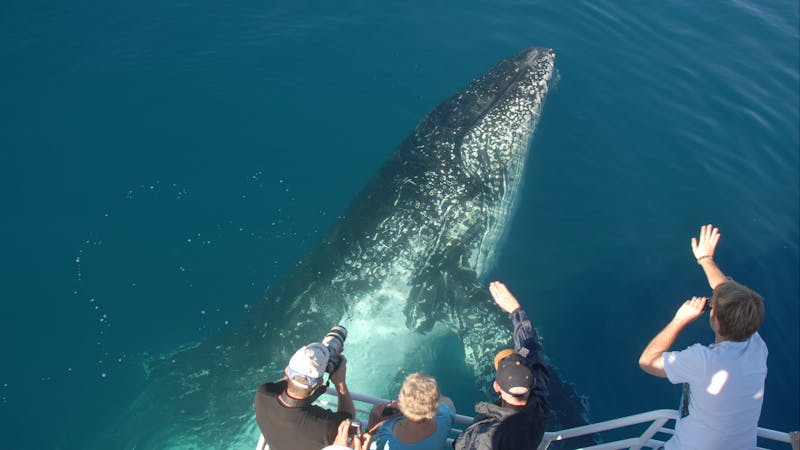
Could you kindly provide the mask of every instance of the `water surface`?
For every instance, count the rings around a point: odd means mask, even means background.
[[[520,295],[543,336],[546,350],[562,373],[589,400],[594,421],[676,405],[679,389],[638,370],[637,355],[686,297],[710,293],[689,249],[689,239],[704,222],[720,225],[723,236],[716,258],[725,272],[765,295],[768,315],[761,331],[771,351],[761,426],[788,431],[800,422],[798,307],[800,168],[798,124],[798,4],[792,1],[629,4],[609,2],[431,2],[422,6],[398,2],[220,2],[112,4],[86,0],[78,2],[5,2],[0,9],[0,150],[3,245],[0,324],[0,436],[3,448],[80,448],[95,428],[124,407],[146,381],[141,361],[239,324],[285,272],[313,246],[419,118],[496,61],[534,44],[557,51],[560,80],[549,98],[533,144],[518,209],[492,277],[503,279]],[[703,319],[681,334],[677,347],[714,340]],[[475,396],[468,386],[451,386],[459,410],[468,411]]]

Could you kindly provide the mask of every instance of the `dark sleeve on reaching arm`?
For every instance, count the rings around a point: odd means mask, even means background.
[[[522,308],[519,308],[511,314],[512,323],[514,328],[513,336],[514,338],[514,347],[516,351],[526,358],[536,380],[536,384],[534,391],[540,396],[547,396],[549,393],[549,372],[545,363],[544,353],[538,335],[527,314]]]

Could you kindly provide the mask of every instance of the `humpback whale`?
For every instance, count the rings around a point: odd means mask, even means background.
[[[510,344],[509,320],[493,303],[481,279],[491,265],[513,211],[531,140],[554,74],[555,52],[544,48],[531,48],[501,61],[424,117],[354,200],[320,243],[266,297],[244,324],[228,332],[152,360],[146,363],[147,383],[126,411],[95,437],[97,448],[253,448],[258,436],[251,402],[257,385],[279,378],[292,353],[303,344],[321,339],[332,325],[342,324],[350,330],[344,349],[348,359],[348,384],[351,390],[378,396],[392,396],[401,371],[424,370],[417,353],[446,337],[457,336],[463,346],[466,366],[472,369],[477,389],[487,389],[493,377],[491,362],[494,352]],[[564,412],[573,406],[553,407],[562,416],[580,413],[580,408]]]

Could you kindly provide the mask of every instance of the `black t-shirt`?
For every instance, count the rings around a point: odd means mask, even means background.
[[[271,450],[320,450],[324,447],[333,443],[338,431],[338,427],[342,420],[351,417],[346,413],[335,412],[312,405],[297,407],[285,407],[277,399],[287,386],[287,380],[275,383],[267,383],[260,386],[256,393],[254,401],[257,422]]]

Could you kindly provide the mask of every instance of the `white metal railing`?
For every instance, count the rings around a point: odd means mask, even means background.
[[[644,423],[651,423],[640,436],[595,445],[588,447],[581,447],[582,450],[619,450],[623,449],[638,450],[644,448],[655,449],[663,445],[665,441],[654,439],[655,434],[662,433],[672,436],[674,429],[665,427],[666,422],[675,420],[680,416],[677,410],[662,409],[642,413],[578,427],[558,431],[546,432],[538,450],[547,449],[552,442],[564,440],[576,437],[597,434],[605,431],[616,430]],[[765,428],[757,427],[757,435],[759,439],[790,444],[789,434]],[[756,450],[768,450],[763,447],[756,447]]]
[[[592,435],[611,430],[619,429],[643,423],[652,422],[641,436],[596,445],[585,448],[596,450],[629,449],[638,450],[644,447],[651,448],[658,448],[665,442],[653,439],[654,434],[661,433],[671,434],[674,430],[663,427],[667,421],[677,419],[679,414],[676,410],[657,410],[611,420],[558,431],[546,432],[538,449],[542,450],[547,449],[552,441],[559,441],[582,436]]]
[[[650,423],[642,434],[636,432],[633,436],[611,442],[606,442],[586,447],[574,447],[574,450],[618,450],[627,449],[634,450],[659,448],[666,442],[653,437],[659,433],[671,436],[674,432],[674,428],[666,427],[667,422],[676,420],[680,415],[677,410],[661,409],[568,429],[546,432],[537,450],[545,450],[549,448],[551,443],[563,441],[584,436],[599,435],[603,432],[625,428]],[[356,416],[362,423],[366,424],[372,406],[385,403],[389,400],[350,392],[356,406]],[[790,444],[789,433],[758,427],[757,432],[759,439],[785,443]],[[449,449],[452,442],[465,427],[472,423],[473,417],[457,414],[447,442]],[[315,402],[321,406],[336,409],[338,399],[335,389],[329,387],[326,394]],[[268,450],[264,437],[260,436],[256,450]],[[767,450],[767,448],[757,447],[757,450]]]

